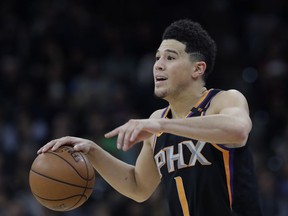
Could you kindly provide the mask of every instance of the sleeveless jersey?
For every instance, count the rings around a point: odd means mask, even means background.
[[[172,216],[251,216],[260,216],[261,213],[258,201],[256,186],[256,182],[253,169],[252,155],[247,145],[240,148],[228,148],[223,145],[211,143],[207,143],[199,140],[195,140],[167,133],[161,133],[155,138],[154,147],[154,159],[161,177],[161,182],[164,187],[164,191],[169,203],[170,212]],[[210,104],[211,99],[221,90],[215,89],[210,89],[200,100],[195,108],[193,108],[187,118],[204,115]],[[168,106],[162,114],[162,118],[171,118],[171,112]]]

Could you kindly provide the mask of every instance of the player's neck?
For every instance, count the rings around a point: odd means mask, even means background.
[[[187,116],[192,108],[196,106],[201,99],[207,92],[207,90],[205,86],[202,86],[189,92],[187,90],[187,94],[183,95],[180,96],[182,97],[178,97],[174,102],[170,102],[170,105],[172,113],[173,118],[183,118]]]

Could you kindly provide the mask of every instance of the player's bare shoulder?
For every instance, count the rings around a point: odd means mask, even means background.
[[[223,108],[228,107],[242,107],[246,109],[248,112],[248,106],[247,101],[244,95],[239,91],[234,89],[229,89],[231,90],[223,90],[218,93],[212,100],[209,109],[207,110],[207,114],[218,114]]]

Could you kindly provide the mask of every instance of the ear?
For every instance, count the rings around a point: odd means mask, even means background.
[[[194,66],[194,70],[192,74],[193,79],[194,78],[197,78],[204,75],[206,68],[206,63],[203,61],[198,61],[200,62],[195,62]]]

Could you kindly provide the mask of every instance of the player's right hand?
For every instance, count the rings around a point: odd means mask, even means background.
[[[64,137],[60,137],[62,138],[52,140],[40,148],[37,152],[37,154],[39,154],[47,152],[48,150],[52,150],[53,151],[57,150],[60,146],[67,145],[73,146],[74,150],[83,152],[84,154],[88,154],[92,147],[93,146],[97,145],[96,144],[90,140],[77,137],[66,136]]]

